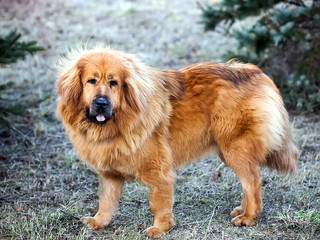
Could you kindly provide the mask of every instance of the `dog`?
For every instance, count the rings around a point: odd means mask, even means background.
[[[58,102],[57,111],[72,143],[83,161],[94,169],[99,174],[99,210],[94,217],[84,217],[82,222],[95,230],[107,226],[115,212],[126,181],[133,179],[139,180],[148,187],[150,204],[154,219],[154,225],[146,229],[146,235],[155,238],[160,237],[174,225],[172,210],[175,176],[175,169],[194,160],[211,151],[215,151],[222,161],[234,171],[240,180],[243,190],[243,202],[231,212],[233,225],[254,225],[262,211],[261,188],[259,173],[259,166],[265,166],[280,173],[293,175],[297,167],[298,149],[293,139],[286,109],[279,91],[271,79],[256,66],[232,61],[225,63],[202,62],[194,64],[178,70],[160,70],[146,65],[134,55],[104,47],[98,47],[90,50],[79,50],[68,55],[62,62],[57,81]]]

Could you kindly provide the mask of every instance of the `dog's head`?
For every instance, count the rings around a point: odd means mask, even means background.
[[[67,64],[65,62],[57,83],[57,91],[65,105],[69,105],[72,108],[82,110],[87,120],[96,124],[104,124],[114,117],[117,112],[126,110],[137,113],[143,110],[146,104],[147,95],[152,91],[153,87],[152,82],[146,82],[136,73],[137,67],[133,65],[136,61],[133,60],[131,55],[105,48],[101,48],[87,51],[81,51],[71,58]]]

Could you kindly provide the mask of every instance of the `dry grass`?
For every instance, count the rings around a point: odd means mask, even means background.
[[[3,96],[12,100],[31,101],[47,96],[52,96],[40,104],[29,109],[26,117],[14,117],[13,124],[34,144],[26,146],[25,138],[17,132],[0,130],[0,238],[11,239],[145,239],[142,231],[152,224],[152,215],[148,203],[147,190],[140,182],[131,182],[127,184],[117,213],[108,227],[95,233],[81,225],[79,219],[85,215],[93,215],[97,206],[97,177],[89,168],[81,163],[65,135],[61,125],[55,118],[55,71],[54,62],[69,48],[84,42],[89,46],[99,43],[105,43],[122,50],[136,53],[149,64],[165,68],[177,68],[196,61],[217,60],[225,48],[232,40],[226,39],[214,33],[203,33],[200,25],[196,24],[200,12],[192,1],[144,1],[102,1],[87,1],[77,0],[71,3],[29,0],[20,4],[14,1],[2,1],[0,11],[0,34],[4,34],[14,28],[25,34],[24,40],[35,39],[48,50],[18,63],[1,69],[0,74],[1,81],[11,80],[16,82],[15,88],[6,91]],[[320,190],[319,186],[320,158],[320,117],[315,115],[308,116],[292,116],[294,130],[294,134],[301,148],[300,167],[294,179],[283,178],[266,170],[261,171],[264,208],[262,215],[256,226],[239,228],[231,225],[229,212],[241,202],[241,185],[230,168],[223,167],[218,170],[221,161],[212,157],[203,159],[178,170],[174,211],[177,224],[163,239],[320,239]]]

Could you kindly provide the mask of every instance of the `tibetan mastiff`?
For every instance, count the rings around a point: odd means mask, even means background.
[[[95,216],[82,218],[82,222],[94,229],[102,228],[108,225],[117,208],[126,181],[133,179],[141,181],[148,187],[150,204],[155,223],[145,231],[149,237],[159,237],[174,225],[172,210],[174,196],[175,169],[196,159],[212,150],[217,153],[221,160],[233,170],[240,180],[243,190],[243,202],[231,212],[232,224],[239,225],[254,225],[262,211],[261,184],[259,173],[259,166],[265,166],[283,173],[294,174],[297,167],[298,150],[292,136],[288,115],[279,91],[271,79],[256,66],[232,61],[225,63],[201,62],[176,70],[160,70],[149,66],[140,61],[136,56],[119,51],[101,47],[88,50],[80,50],[68,55],[62,62],[57,82],[57,91],[59,95],[57,111],[68,134],[81,159],[98,173],[100,178],[99,210]]]

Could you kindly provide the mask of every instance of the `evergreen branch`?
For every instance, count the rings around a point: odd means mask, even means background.
[[[296,6],[302,7],[306,7],[306,6],[302,0],[299,0],[295,1],[288,1],[288,3]]]
[[[202,19],[200,23],[204,24],[205,32],[210,30],[214,31],[216,27],[219,23],[223,22],[227,24],[227,27],[229,30],[237,19],[241,20],[250,16],[256,16],[260,15],[262,11],[266,11],[274,7],[277,3],[283,2],[282,0],[264,1],[253,1],[249,4],[245,4],[241,1],[235,0],[225,0],[221,2],[219,9],[216,9],[210,5],[202,6],[198,3],[199,8],[202,10],[202,16],[201,14]]]
[[[9,82],[2,84],[0,84],[0,91],[3,90],[7,89],[12,86],[13,86],[14,82],[13,81],[9,81]]]
[[[4,37],[0,37],[0,63],[4,64],[8,64],[16,62],[19,59],[25,59],[27,53],[32,54],[35,52],[45,50],[43,47],[35,45],[38,43],[35,41],[23,42],[19,42],[20,37],[21,39],[21,34],[16,32],[15,30],[14,30]]]

